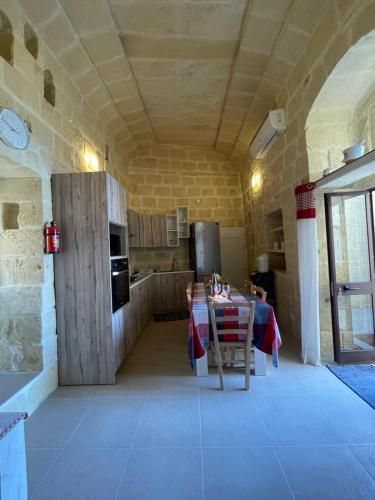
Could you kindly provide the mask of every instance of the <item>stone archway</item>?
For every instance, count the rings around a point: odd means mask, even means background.
[[[375,144],[375,30],[362,38],[353,46],[349,49],[335,67],[322,87],[311,108],[306,121],[306,139],[310,177],[312,179],[321,177],[323,169],[329,167],[334,170],[342,166],[342,150],[362,139],[366,140],[367,150],[372,150]]]
[[[337,169],[343,166],[343,150],[361,140],[366,140],[366,151],[371,151],[375,145],[375,29],[361,38],[351,47],[347,51],[334,68],[320,90],[311,108],[306,121],[306,141],[310,179],[315,180],[322,177],[322,173],[325,168]],[[333,360],[333,339],[330,300],[330,286],[328,272],[328,259],[325,216],[323,195],[317,192],[319,256],[319,280],[321,351],[323,360]]]

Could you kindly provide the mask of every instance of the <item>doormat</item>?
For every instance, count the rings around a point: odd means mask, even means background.
[[[189,316],[189,311],[174,311],[176,312],[155,313],[154,316],[154,321],[157,322],[164,322],[173,321],[184,320],[189,319],[190,315]]]
[[[371,364],[357,365],[332,365],[327,365],[328,369],[354,392],[358,395],[374,409],[375,409],[375,365]]]

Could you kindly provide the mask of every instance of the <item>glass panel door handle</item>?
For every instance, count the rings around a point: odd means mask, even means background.
[[[344,292],[345,291],[360,290],[360,288],[352,287],[345,285],[343,287]]]

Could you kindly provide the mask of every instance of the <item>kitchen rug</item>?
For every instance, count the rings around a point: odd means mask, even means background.
[[[173,311],[175,312],[155,313],[154,316],[154,321],[157,322],[166,322],[171,321],[184,320],[189,319],[189,312],[187,311]]]
[[[373,364],[338,365],[329,364],[331,365],[327,365],[328,369],[338,378],[372,407],[375,409],[375,365]]]

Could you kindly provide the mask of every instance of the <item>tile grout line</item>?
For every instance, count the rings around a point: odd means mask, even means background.
[[[275,446],[269,432],[260,410],[257,404],[256,399],[252,394],[256,410],[258,414],[258,415],[262,422],[268,436],[272,445],[272,449],[282,471],[283,475],[291,493],[294,500],[296,500],[296,498],[294,494],[294,492],[288,479],[286,473],[279,457]]]
[[[363,463],[362,465],[362,463],[352,450],[351,447],[356,445],[346,445],[347,449],[348,449],[350,454],[352,455],[362,468],[372,480],[374,483],[375,485],[375,478],[367,469]]]
[[[69,442],[70,442],[72,437],[94,404],[98,398],[99,390],[97,394],[92,400],[91,403],[83,414],[79,421],[67,439],[64,446],[62,447],[57,455],[48,468],[36,487],[30,498],[30,500],[33,498],[40,488],[42,484],[45,480],[47,476],[50,471],[67,447]],[[51,398],[52,400],[56,400],[58,398]],[[77,399],[75,398],[69,398],[71,399]],[[89,399],[88,397],[83,399]]]
[[[118,500],[121,487],[124,481],[131,456],[135,446],[136,439],[141,422],[146,406],[150,396],[152,385],[152,381],[150,381],[149,386],[140,415],[138,421],[134,434],[129,450],[129,456],[127,461],[122,475],[119,482],[116,492],[114,496],[114,500]]]

